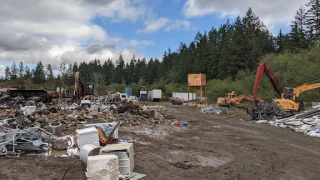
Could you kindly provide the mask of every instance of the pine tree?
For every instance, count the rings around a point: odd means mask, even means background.
[[[293,50],[297,48],[299,49],[302,48],[307,48],[308,46],[306,34],[306,27],[305,27],[307,23],[306,20],[306,11],[302,5],[296,13],[294,22],[292,21],[290,34],[292,43],[291,45]]]
[[[28,79],[32,77],[32,74],[29,67],[27,66],[25,66],[25,73],[24,78]]]
[[[47,80],[53,80],[54,78],[52,68],[50,64],[48,64],[47,67],[47,71],[46,76],[47,74]]]
[[[113,73],[115,73],[115,69],[114,64],[111,60],[112,59],[107,59],[109,60],[105,61],[102,67],[102,71],[104,76],[105,82],[106,85],[114,83],[115,74]]]
[[[11,76],[11,74],[10,67],[8,66],[6,66],[5,73],[5,78],[6,80],[10,80]]]
[[[115,75],[115,83],[121,84],[123,82],[124,78],[124,71],[125,63],[123,58],[121,54],[116,62]]]
[[[276,48],[277,52],[278,53],[279,53],[283,51],[284,49],[284,42],[283,44],[284,39],[284,35],[282,33],[281,28],[280,31],[277,37],[277,50]]]
[[[20,62],[19,65],[19,78],[23,78],[24,76],[24,67],[23,62]]]
[[[305,5],[309,8],[306,14],[306,18],[308,30],[308,34],[311,39],[312,42],[320,42],[320,0],[310,0],[310,2]]]
[[[73,73],[77,73],[75,72],[79,71],[78,63],[75,61],[72,68]]]
[[[36,84],[40,84],[45,82],[45,73],[43,65],[41,61],[39,61],[36,66],[35,70],[33,70],[33,82]]]
[[[10,72],[11,76],[12,81],[13,80],[17,79],[18,75],[18,69],[15,62],[14,61],[11,67],[11,74]]]
[[[138,82],[134,80],[136,79],[134,78],[138,78],[135,75],[135,57],[134,55],[130,62],[130,64],[127,63],[126,66],[126,76],[125,80],[126,84],[131,84],[129,83]]]

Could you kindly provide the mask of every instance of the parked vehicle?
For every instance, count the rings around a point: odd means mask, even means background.
[[[155,102],[159,102],[161,100],[162,90],[158,89],[155,89],[151,91],[150,96],[150,100]]]

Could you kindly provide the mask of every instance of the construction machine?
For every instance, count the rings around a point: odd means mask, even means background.
[[[79,71],[75,73],[74,93],[74,100],[77,101],[78,101],[83,97],[87,95],[94,95],[94,84],[92,83],[87,83],[83,77],[81,75]]]
[[[217,101],[217,105],[222,106],[230,106],[239,105],[242,100],[255,101],[262,101],[259,98],[252,96],[244,94],[239,95],[239,97],[233,90],[231,93],[227,93],[225,97],[219,97]]]
[[[303,101],[299,99],[300,92],[301,93],[310,90],[317,89],[315,88],[320,88],[320,80],[318,80],[310,83],[306,83],[302,85],[295,88],[288,87],[284,87],[283,89],[283,93],[281,94],[281,98],[274,99],[274,101],[277,105],[283,109],[288,110],[297,111],[302,110],[304,109],[304,105]]]
[[[280,86],[278,81],[275,76],[271,71],[269,67],[266,63],[261,63],[258,67],[257,71],[254,85],[253,90],[253,94],[254,98],[257,98],[258,96],[258,87],[260,83],[263,72],[267,76],[270,82],[273,87],[275,94],[276,97],[279,98],[281,97],[282,91],[281,87]]]
[[[318,88],[320,88],[320,80],[319,80],[309,83],[304,84],[295,88],[289,87],[285,87],[282,89],[279,84],[276,78],[266,63],[261,63],[258,67],[254,86],[253,91],[254,98],[257,98],[258,91],[258,87],[263,73],[265,73],[273,87],[275,92],[275,99],[273,99],[273,103],[274,102],[281,108],[285,110],[294,111],[298,111],[304,109],[304,104],[299,98],[300,93],[310,90]]]

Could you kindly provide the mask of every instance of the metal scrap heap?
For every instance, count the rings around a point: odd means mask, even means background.
[[[122,101],[110,104],[110,101],[105,101],[105,97],[87,97],[85,101],[90,103],[87,107],[80,104],[60,103],[55,105],[51,104],[46,104],[40,101],[20,99],[5,98],[1,98],[0,113],[0,155],[20,155],[20,152],[29,153],[46,153],[48,149],[65,150],[74,150],[75,142],[72,137],[77,129],[85,128],[89,125],[95,127],[99,124],[117,124],[117,126],[141,126],[154,125],[165,122],[163,114],[158,113],[165,107],[159,106],[141,106],[138,102],[132,101]],[[62,140],[61,137],[72,136]],[[66,153],[70,155],[74,153],[72,151]]]
[[[266,102],[262,101],[261,102],[254,104],[256,105],[247,110],[251,117],[251,120],[272,120],[276,118],[284,118],[293,115],[291,112],[282,110],[281,108],[274,103]]]

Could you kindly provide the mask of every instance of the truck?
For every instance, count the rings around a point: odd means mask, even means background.
[[[160,89],[155,89],[151,91],[150,96],[150,100],[155,102],[159,102],[161,100],[162,90]]]

